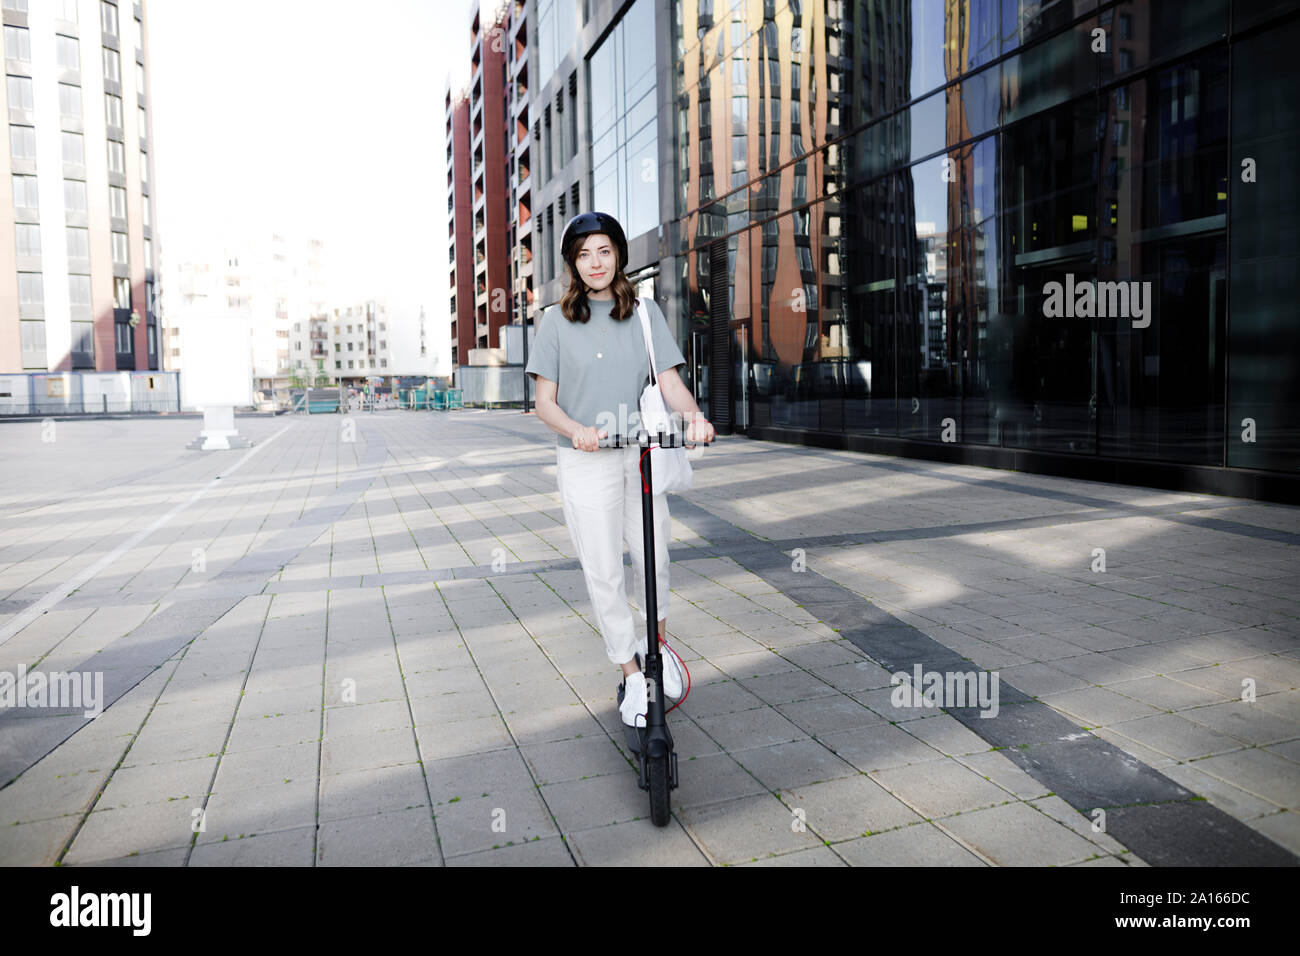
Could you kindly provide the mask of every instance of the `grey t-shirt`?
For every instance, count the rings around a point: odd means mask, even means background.
[[[637,309],[624,321],[612,319],[613,300],[588,299],[592,316],[586,324],[567,320],[558,304],[543,311],[530,351],[525,373],[557,382],[557,404],[571,418],[582,425],[601,428],[609,434],[628,433],[638,419],[640,394],[649,381],[649,358]],[[650,322],[657,364],[656,375],[686,362],[656,301],[643,296]],[[571,448],[571,440],[556,432],[556,445]]]

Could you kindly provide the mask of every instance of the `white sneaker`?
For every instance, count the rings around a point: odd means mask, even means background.
[[[638,672],[626,677],[624,683],[624,696],[620,708],[620,713],[624,723],[629,726],[636,727],[646,727],[646,715],[648,708],[648,695],[646,681],[643,673]]]
[[[677,700],[681,699],[684,688],[684,678],[681,665],[676,656],[668,647],[666,643],[660,642],[660,649],[663,689],[665,696]],[[642,649],[636,656],[638,667],[644,670],[645,641],[643,637],[642,642]]]

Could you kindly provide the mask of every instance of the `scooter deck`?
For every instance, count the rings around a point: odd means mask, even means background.
[[[623,723],[625,734],[629,749],[635,754],[639,755],[642,751],[646,731],[646,727],[633,727]],[[619,683],[617,690],[617,704],[621,707],[625,694],[625,684]],[[643,666],[641,657],[639,653],[634,656],[639,668]],[[671,733],[664,727],[670,742],[672,741]],[[621,710],[618,715],[621,723],[622,721]]]

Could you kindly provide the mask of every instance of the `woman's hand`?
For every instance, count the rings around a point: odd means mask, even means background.
[[[701,414],[692,420],[688,425],[686,439],[687,443],[704,442],[711,442],[716,439],[715,428]]]
[[[599,440],[608,436],[604,430],[598,431],[595,427],[585,426],[575,430],[571,439],[574,449],[592,452],[598,451],[599,446]]]

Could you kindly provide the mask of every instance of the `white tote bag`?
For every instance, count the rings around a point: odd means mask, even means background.
[[[638,310],[650,360],[650,384],[645,387],[639,400],[641,424],[654,438],[658,432],[671,433],[671,419],[660,389],[655,372],[656,364],[649,316],[644,304],[638,298]],[[651,452],[652,490],[654,494],[688,490],[692,487],[693,475],[685,449],[681,447],[665,449],[653,445]]]

